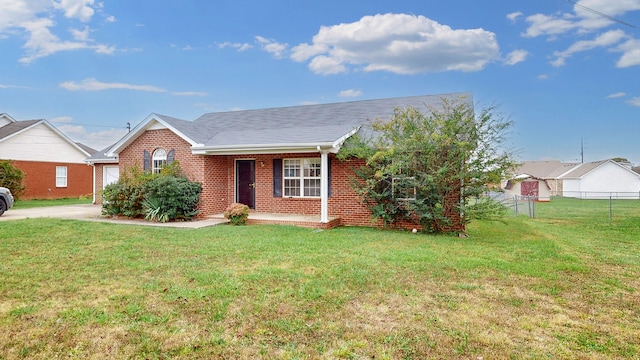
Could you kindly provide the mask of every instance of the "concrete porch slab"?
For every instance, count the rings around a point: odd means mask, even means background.
[[[291,225],[312,228],[328,229],[339,226],[343,223],[340,217],[329,217],[329,223],[320,223],[320,215],[307,215],[289,214],[273,213],[253,212],[253,211],[249,213],[247,224],[268,224]],[[206,217],[213,219],[225,219],[223,214],[217,214]]]

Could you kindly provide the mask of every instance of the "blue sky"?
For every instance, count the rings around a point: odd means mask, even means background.
[[[18,120],[45,118],[73,139],[98,149],[116,141],[125,133],[127,122],[134,126],[153,112],[190,120],[209,112],[471,91],[480,107],[495,104],[515,123],[509,138],[520,160],[554,159],[579,162],[582,138],[585,162],[621,156],[640,164],[640,0],[583,0],[577,3],[565,0],[479,0],[417,1],[413,0],[321,1],[279,0],[188,1],[0,0],[0,110]]]

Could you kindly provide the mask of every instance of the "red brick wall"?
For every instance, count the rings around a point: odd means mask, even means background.
[[[103,173],[103,164],[96,164],[94,165],[95,169],[95,184],[94,203],[97,204],[102,204],[101,190],[103,189],[103,178],[104,180]]]
[[[320,153],[311,153],[309,154],[277,154],[245,156],[228,156],[227,189],[228,198],[235,201],[235,160],[254,159],[256,163],[256,193],[255,210],[259,212],[311,215],[319,215],[321,210],[321,198],[297,198],[273,197],[273,159],[302,158],[320,158]],[[369,210],[361,202],[358,196],[350,187],[350,178],[352,174],[352,167],[362,165],[361,161],[349,161],[341,162],[333,155],[329,155],[331,163],[331,196],[328,200],[328,211],[330,217],[336,216],[342,218],[342,225],[353,225],[372,226]]]
[[[179,161],[184,172],[190,180],[200,182],[203,187],[200,207],[202,216],[221,213],[236,199],[235,188],[235,160],[254,160],[256,180],[255,210],[259,212],[311,215],[320,215],[321,198],[290,198],[273,196],[273,159],[300,158],[311,157],[320,159],[320,153],[300,154],[236,155],[232,156],[220,155],[195,155],[191,153],[190,145],[168,129],[161,130],[149,130],[144,133],[119,154],[120,177],[133,166],[143,169],[143,150],[147,150],[151,155],[157,147],[163,147],[166,151],[175,150],[175,159]],[[331,153],[331,196],[328,200],[330,217],[341,217],[343,225],[360,226],[381,226],[381,222],[372,222],[369,211],[351,187],[352,169],[363,165],[363,161],[359,160],[340,161]],[[96,169],[97,188],[101,190],[102,172]],[[415,224],[404,224],[400,227],[413,228]]]
[[[24,193],[21,196],[22,199],[43,199],[76,198],[82,196],[91,196],[93,185],[93,167],[83,164],[46,162],[28,161],[23,161],[13,160],[13,165],[23,171],[25,175],[23,182],[26,188]],[[67,187],[56,187],[56,166],[67,166]]]

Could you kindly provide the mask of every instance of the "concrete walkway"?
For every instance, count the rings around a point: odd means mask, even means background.
[[[133,225],[181,228],[201,228],[225,223],[229,222],[223,218],[207,218],[202,220],[178,222],[157,223],[138,219],[117,219],[101,216],[101,205],[85,204],[79,205],[70,205],[45,207],[22,209],[8,209],[0,218],[0,222],[5,221],[32,218],[55,218],[102,222]]]

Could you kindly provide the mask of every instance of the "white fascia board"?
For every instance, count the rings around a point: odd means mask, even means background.
[[[110,157],[113,156],[117,156],[120,152],[134,141],[139,136],[156,122],[161,124],[168,129],[189,143],[190,145],[195,146],[200,145],[193,141],[192,139],[176,129],[163,120],[159,115],[152,113],[135,127],[115,144],[106,155]]]
[[[327,142],[325,143],[283,144],[253,144],[238,146],[229,145],[223,146],[196,146],[192,147],[192,153],[202,155],[229,155],[252,154],[266,154],[289,153],[316,153],[322,150],[334,153],[338,152],[338,148],[334,147],[333,143]]]
[[[118,164],[120,160],[116,159],[101,159],[99,160],[85,160],[85,164],[86,163],[89,165],[95,165],[96,163],[103,164]]]
[[[358,132],[362,125],[356,127],[351,131],[340,138],[334,142],[333,141],[332,147],[336,149],[335,153],[336,152],[338,152],[341,147],[346,140]]]

